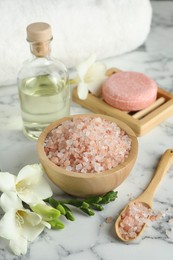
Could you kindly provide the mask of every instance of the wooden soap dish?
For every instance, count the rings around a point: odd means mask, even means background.
[[[129,125],[133,130],[137,136],[141,136],[145,134],[155,127],[167,118],[173,114],[173,94],[170,93],[158,87],[157,99],[153,104],[146,108],[142,110],[134,112],[128,112],[122,111],[111,106],[106,103],[101,97],[97,97],[89,93],[87,99],[83,100],[79,99],[77,92],[77,87],[74,87],[72,94],[73,101],[90,110],[95,113],[108,115],[123,121]],[[107,75],[110,76],[115,73],[119,72],[120,70],[113,68],[108,70],[107,71]]]

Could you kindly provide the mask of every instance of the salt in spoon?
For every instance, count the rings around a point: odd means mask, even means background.
[[[145,222],[142,226],[141,230],[138,232],[136,232],[136,237],[129,237],[127,238],[121,234],[120,229],[120,225],[122,218],[122,214],[124,213],[125,215],[125,211],[128,210],[129,206],[130,206],[135,203],[141,203],[142,205],[143,206],[149,209],[153,208],[152,207],[153,197],[156,189],[158,185],[161,181],[173,162],[173,149],[169,149],[165,151],[165,152],[162,156],[160,161],[158,165],[153,178],[150,183],[141,195],[131,201],[123,210],[120,214],[115,223],[115,229],[116,233],[120,240],[124,241],[125,242],[129,242],[135,239],[141,235],[146,225]]]

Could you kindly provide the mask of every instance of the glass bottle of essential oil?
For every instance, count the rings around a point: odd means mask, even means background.
[[[27,40],[30,44],[31,53],[33,54],[31,59],[25,62],[18,75],[18,87],[21,110],[24,134],[34,139],[37,139],[44,128],[50,124],[50,123],[70,114],[70,90],[68,82],[69,80],[67,68],[64,64],[50,56],[51,48],[50,44],[52,40],[51,26],[48,23],[31,23],[27,28]]]

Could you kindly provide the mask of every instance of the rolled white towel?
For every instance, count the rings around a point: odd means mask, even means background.
[[[16,82],[17,73],[21,66],[23,61],[30,57],[29,45],[26,41],[26,26],[33,22],[46,22],[51,24],[54,38],[52,44],[52,55],[65,63],[69,67],[73,67],[93,53],[96,53],[98,59],[102,59],[122,54],[133,50],[143,44],[147,37],[150,30],[152,15],[152,8],[149,0],[62,0],[24,0],[6,0],[0,2],[0,13],[1,19],[0,32],[1,38],[0,51],[1,55],[0,64],[0,84],[7,84]]]

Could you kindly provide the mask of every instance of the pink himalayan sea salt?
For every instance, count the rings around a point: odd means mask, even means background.
[[[108,121],[99,117],[95,117],[93,118],[87,116],[83,118],[74,118],[74,119],[65,121],[60,125],[49,133],[45,141],[44,147],[46,154],[50,160],[58,166],[62,167],[69,171],[73,171],[77,172],[86,173],[101,172],[112,168],[123,162],[128,156],[131,148],[131,141],[130,137],[126,134],[124,130],[120,129],[116,123]]]
[[[154,212],[143,203],[139,202],[135,202],[135,203],[130,204],[125,211],[121,215],[121,219],[119,225],[119,231],[122,237],[126,240],[135,239],[141,231],[144,225],[148,223],[150,222],[148,221],[154,221],[160,218],[159,214],[154,213]]]

